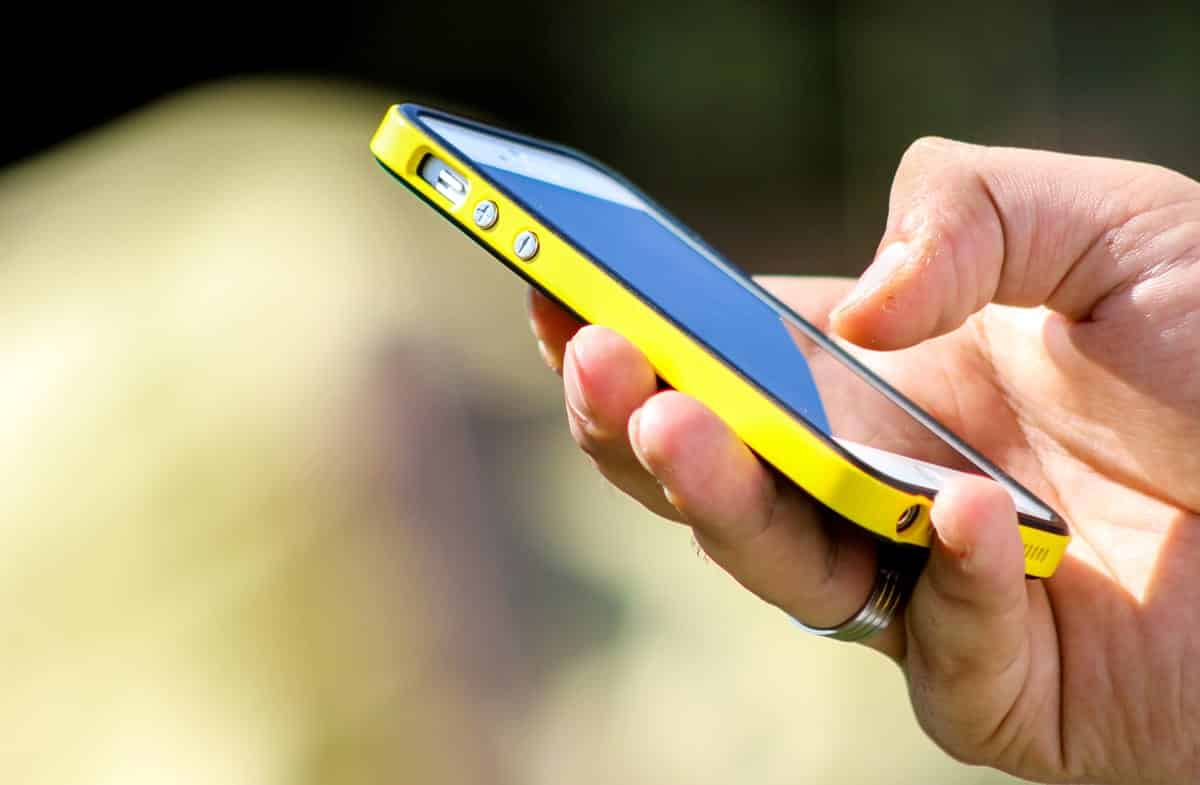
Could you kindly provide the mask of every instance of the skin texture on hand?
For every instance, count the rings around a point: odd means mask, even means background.
[[[812,322],[857,344],[860,358],[1066,516],[1074,536],[1068,555],[1053,579],[1026,582],[1012,501],[1000,487],[984,479],[958,480],[939,493],[932,511],[936,540],[903,616],[866,644],[897,660],[905,674],[917,718],[928,734],[954,757],[1045,782],[1175,783],[1200,781],[1200,466],[1200,183],[1153,165],[925,139],[906,152],[893,182],[888,223],[875,261],[857,283],[836,279],[768,278],[762,283]],[[657,390],[654,371],[637,349],[610,329],[581,325],[536,292],[531,297],[531,322],[545,361],[563,375],[570,432],[606,478],[659,515],[689,525],[706,553],[748,589],[812,626],[836,625],[858,610],[874,579],[876,558],[872,543],[853,527],[830,524],[795,487],[778,481],[712,412],[681,392]]]

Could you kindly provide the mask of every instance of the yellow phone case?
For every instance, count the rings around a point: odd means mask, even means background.
[[[612,328],[637,345],[666,383],[704,403],[724,420],[750,448],[820,502],[883,539],[903,545],[929,547],[932,532],[929,516],[932,498],[894,486],[787,411],[668,320],[561,237],[419,124],[419,109],[390,108],[369,145],[375,157],[393,175],[511,269],[589,322]],[[1055,571],[1070,539],[1065,527],[1052,532],[1021,515],[1020,527],[1025,553],[1027,576],[1047,577]],[[469,178],[469,196],[455,207],[420,176],[418,168],[427,155],[434,155]],[[534,259],[524,262],[514,251],[516,236],[527,229],[536,233],[541,245]],[[500,217],[491,228],[479,228],[471,218],[474,206],[486,199],[496,203]]]

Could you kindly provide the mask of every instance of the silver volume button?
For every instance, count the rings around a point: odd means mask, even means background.
[[[514,253],[521,259],[525,261],[529,261],[538,253],[540,245],[537,236],[532,232],[527,230],[521,232],[516,238],[514,244]]]
[[[494,226],[498,219],[498,208],[495,202],[490,200],[485,200],[478,203],[475,207],[473,213],[473,219],[475,224],[482,229],[488,229]]]

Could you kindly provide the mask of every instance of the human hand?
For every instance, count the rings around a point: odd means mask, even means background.
[[[1075,539],[1054,578],[1027,582],[1011,498],[986,479],[958,479],[938,494],[931,512],[936,540],[902,618],[866,643],[901,663],[919,723],[940,746],[961,760],[1044,781],[1179,782],[1200,780],[1200,461],[1200,184],[1174,172],[1145,164],[926,140],[915,143],[904,156],[893,184],[888,224],[875,261],[853,289],[850,280],[792,278],[763,280],[764,285],[814,323],[860,345],[859,357],[1065,516]],[[713,413],[681,392],[656,390],[655,372],[637,349],[610,329],[580,325],[536,292],[531,297],[532,324],[547,363],[563,374],[571,433],[606,478],[661,516],[689,524],[708,555],[753,592],[811,626],[835,626],[859,609],[875,578],[874,542],[853,526],[831,524],[800,490],[776,479]]]

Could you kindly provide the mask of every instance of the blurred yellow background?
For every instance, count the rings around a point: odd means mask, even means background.
[[[544,785],[763,783],[1000,783],[1008,778],[948,760],[916,728],[898,669],[874,653],[808,637],[695,554],[687,531],[653,519],[604,483],[569,440],[558,380],[542,366],[525,322],[523,285],[378,169],[366,144],[388,104],[415,99],[574,145],[617,167],[751,272],[858,274],[879,242],[892,172],[905,146],[922,134],[1155,161],[1195,177],[1200,171],[1200,6],[1124,7],[1068,2],[962,4],[699,0],[611,0],[605,3],[437,3],[209,4],[166,26],[139,5],[17,3],[5,8],[5,117],[0,136],[0,478],[0,783],[116,783]]]
[[[330,82],[259,79],[218,83],[177,95],[0,173],[0,588],[8,609],[0,617],[0,778],[11,783],[440,783],[554,784],[1002,782],[1003,775],[959,766],[931,745],[915,725],[897,668],[871,651],[809,638],[694,553],[687,530],[658,521],[605,485],[574,449],[560,414],[560,386],[538,357],[527,329],[523,285],[378,170],[365,145],[382,112],[398,96]]]

